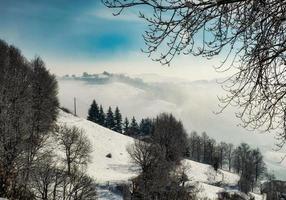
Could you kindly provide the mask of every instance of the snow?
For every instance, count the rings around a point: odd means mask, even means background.
[[[255,198],[255,200],[263,200],[267,198],[262,196],[264,195],[262,195],[251,193]]]
[[[100,186],[98,187],[97,188],[97,199],[100,200],[123,200],[122,196],[119,194],[115,194],[117,193],[112,192],[112,190],[109,190],[111,189],[105,186]]]
[[[136,176],[135,170],[131,163],[127,153],[126,148],[133,143],[134,140],[131,138],[115,132],[84,119],[76,117],[70,114],[61,111],[59,116],[58,123],[65,124],[83,129],[86,135],[89,139],[93,147],[93,151],[91,155],[92,159],[88,167],[88,174],[94,178],[99,183],[105,184],[109,182],[123,182],[135,176]],[[112,158],[107,158],[106,155],[110,153],[112,156]]]
[[[218,170],[218,172],[215,172],[215,171],[211,166],[206,164],[200,163],[190,160],[184,160],[183,164],[188,170],[187,169],[187,174],[190,180],[193,180],[205,183],[210,183],[221,182],[225,184],[232,185],[236,185],[240,177],[236,174],[222,170]]]
[[[199,183],[198,187],[199,189],[198,198],[201,198],[202,199],[207,197],[208,199],[213,200],[217,199],[217,193],[223,190],[223,188],[218,187],[204,183]]]
[[[127,182],[138,174],[138,171],[129,158],[126,148],[134,142],[133,138],[121,134],[108,129],[82,118],[76,117],[70,114],[60,111],[58,120],[58,124],[65,124],[69,126],[75,126],[84,130],[85,134],[89,139],[93,147],[93,151],[91,155],[92,158],[87,170],[88,174],[95,179],[98,184],[98,200],[120,200],[123,198],[108,186]],[[217,193],[223,190],[223,188],[212,185],[217,182],[220,182],[227,185],[236,185],[239,179],[239,175],[222,170],[215,172],[211,166],[186,159],[182,163],[191,182],[198,184],[199,191],[198,195],[202,198],[206,197],[211,200],[217,199]],[[258,200],[263,198],[259,195],[255,195]],[[105,156],[110,153],[112,156],[110,159]]]

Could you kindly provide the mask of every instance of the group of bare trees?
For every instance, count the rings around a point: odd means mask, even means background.
[[[57,83],[54,76],[50,75],[39,57],[29,62],[22,56],[19,50],[12,46],[7,45],[4,41],[0,41],[0,132],[0,170],[1,174],[0,179],[0,195],[4,194],[10,196],[17,195],[28,188],[26,182],[30,182],[29,181],[33,165],[50,132],[53,128],[56,119],[58,102],[57,97]]]
[[[253,191],[254,187],[263,179],[267,176],[267,169],[265,164],[263,160],[263,157],[259,149],[251,149],[249,145],[245,143],[241,143],[234,151],[233,154],[233,168],[240,176],[239,186],[241,191],[248,193],[249,191]]]
[[[162,113],[154,121],[154,131],[151,135],[148,141],[136,141],[135,144],[129,147],[128,151],[132,160],[140,169],[140,175],[132,180],[133,183],[131,191],[131,199],[137,200],[138,199],[146,199],[150,200],[161,199],[167,199],[182,200],[195,199],[195,186],[187,184],[188,180],[187,176],[182,168],[178,168],[181,160],[184,156],[187,149],[186,141],[187,135],[181,122],[175,119],[175,117],[170,114]]]
[[[199,135],[195,132],[193,132],[188,139],[188,157],[193,160],[204,163],[212,165],[216,169],[220,168],[235,172],[241,176],[239,184],[241,190],[247,193],[254,188],[258,184],[260,180],[264,179],[268,175],[267,170],[264,162],[263,157],[259,149],[252,149],[247,143],[243,143],[236,147],[232,144],[223,142],[218,143],[213,139],[209,137],[206,133],[202,133],[202,135]]]
[[[81,130],[76,127],[69,127],[63,123],[62,125],[56,126],[54,131],[52,132],[50,140],[51,145],[48,144],[44,151],[44,155],[38,160],[32,173],[31,190],[33,193],[35,199],[52,200],[62,199],[65,200],[86,200],[84,199],[92,200],[96,199],[96,185],[93,179],[86,175],[86,167],[90,160],[91,145],[88,139]]]
[[[233,144],[229,143],[222,142],[218,143],[215,139],[211,138],[204,132],[200,135],[197,134],[197,132],[192,132],[188,138],[188,157],[193,160],[203,163],[213,165],[217,163],[218,168],[225,169],[229,169],[227,170],[231,171],[233,163],[233,156],[234,148],[235,148]]]
[[[29,61],[25,59],[17,48],[10,46],[3,41],[0,41],[0,196],[12,199],[28,200],[39,199],[47,200],[52,199],[62,199],[67,200],[78,199],[95,199],[95,186],[93,180],[85,175],[84,170],[84,166],[86,166],[91,149],[88,141],[84,136],[81,130],[64,126],[57,127],[55,122],[58,114],[57,83],[56,78],[46,70],[44,62],[39,58]],[[58,144],[59,149],[53,149],[54,144]],[[85,198],[89,195],[93,193],[93,198]],[[49,145],[52,141],[53,145]]]

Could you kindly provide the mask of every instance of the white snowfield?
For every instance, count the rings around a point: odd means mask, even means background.
[[[76,117],[70,114],[60,111],[58,122],[65,124],[69,126],[75,126],[83,130],[90,141],[92,145],[93,149],[91,156],[91,162],[88,166],[88,174],[94,178],[95,178],[97,182],[101,184],[105,184],[115,182],[123,182],[137,175],[132,168],[132,165],[129,158],[126,148],[134,142],[133,138],[128,137],[101,126],[82,118]],[[106,157],[107,154],[111,154],[111,158]]]
[[[221,170],[218,170],[218,172],[214,172],[216,171],[209,165],[201,163],[200,163],[187,159],[183,161],[183,165],[186,166],[187,172],[188,178],[192,181],[196,181],[204,183],[210,183],[221,182],[225,184],[231,185],[235,185],[237,184],[239,180],[239,176],[236,174],[229,172]]]
[[[133,138],[121,134],[101,126],[82,118],[76,117],[70,114],[60,111],[58,119],[58,124],[65,124],[69,126],[75,126],[81,129],[83,129],[86,135],[89,139],[93,147],[93,151],[91,155],[91,162],[88,167],[87,171],[89,175],[95,179],[98,184],[102,186],[112,184],[123,183],[128,181],[137,175],[138,171],[131,161],[126,149],[130,145],[134,142]],[[222,191],[223,188],[211,185],[212,183],[219,182],[230,185],[236,185],[240,177],[236,174],[221,170],[217,173],[208,165],[185,159],[182,163],[190,180],[193,182],[197,182],[200,190],[199,195],[202,199],[206,197],[212,200],[217,199],[217,192]],[[99,189],[98,194],[100,200],[109,200],[113,199],[116,200],[123,199],[118,194],[114,194],[107,189]],[[256,195],[256,199],[262,199],[260,195]],[[111,154],[111,158],[106,157],[107,154]]]

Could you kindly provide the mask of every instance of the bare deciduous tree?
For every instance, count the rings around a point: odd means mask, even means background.
[[[147,173],[150,170],[152,170],[153,166],[158,165],[158,163],[162,161],[164,158],[164,151],[161,151],[161,150],[158,145],[141,141],[142,140],[136,140],[133,145],[132,145],[127,148],[127,152],[128,152],[131,158],[133,163],[137,165],[141,170],[143,173]]]
[[[241,120],[244,127],[266,131],[278,130],[278,147],[283,147],[286,141],[286,112],[285,108],[286,100],[286,72],[285,68],[286,58],[286,26],[285,22],[286,16],[286,2],[279,0],[268,1],[262,0],[160,0],[101,0],[108,7],[114,9],[116,15],[121,14],[125,9],[137,6],[141,12],[139,16],[147,21],[150,29],[145,32],[144,37],[147,47],[146,52],[155,60],[168,65],[177,54],[189,54],[211,58],[220,54],[224,57],[222,64],[217,69],[223,71],[233,68],[233,75],[224,82],[224,89],[229,93],[221,99],[223,109],[230,105],[238,106],[240,110],[237,115]]]
[[[27,182],[30,176],[31,167],[33,164],[35,158],[40,150],[46,145],[46,141],[49,137],[51,132],[54,127],[56,119],[58,113],[58,109],[59,103],[57,97],[58,89],[57,82],[54,75],[51,75],[45,67],[45,63],[38,57],[31,62],[31,68],[32,72],[30,78],[32,91],[30,97],[31,110],[30,111],[30,127],[29,134],[25,142],[27,143],[25,152],[26,150],[25,173],[24,175]]]
[[[228,163],[228,170],[231,171],[232,161],[233,157],[232,159],[233,155],[234,145],[230,143],[227,144],[226,153],[226,159]]]
[[[51,199],[56,200],[57,197],[58,187],[64,176],[64,172],[57,169],[56,163],[55,156],[50,153],[44,153],[38,160],[37,158],[36,164],[33,168],[29,175],[30,175],[29,179],[32,183],[28,185],[30,185],[37,199],[46,200],[47,200]]]
[[[85,174],[85,171],[79,169],[75,169],[68,173],[66,165],[66,162],[62,163],[58,156],[55,155],[50,152],[45,152],[41,157],[37,159],[37,163],[33,168],[30,179],[32,183],[30,185],[32,190],[35,195],[36,199],[47,200],[55,200],[59,199],[70,200],[91,200],[96,199],[96,185],[94,180],[90,177]],[[63,166],[60,165],[63,164]]]
[[[91,143],[89,142],[88,138],[84,135],[83,130],[80,129],[75,126],[71,127],[69,127],[66,125],[61,125],[57,127],[56,136],[56,137],[61,149],[64,153],[65,154],[63,159],[66,164],[68,174],[72,174],[72,170],[76,170],[80,166],[86,166],[90,160],[90,154],[92,151]]]

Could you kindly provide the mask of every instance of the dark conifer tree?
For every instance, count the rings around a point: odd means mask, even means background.
[[[145,119],[143,119],[145,118],[141,119],[139,126],[139,131],[140,135],[144,135],[145,123]]]
[[[114,115],[112,110],[111,107],[109,107],[106,115],[105,126],[110,129],[113,130],[115,130],[115,128]]]
[[[88,111],[88,115],[87,119],[90,121],[91,121],[95,123],[99,123],[99,109],[97,104],[95,100],[94,99]]]
[[[115,131],[117,132],[122,133],[122,116],[118,107],[116,107],[114,117],[115,127]]]
[[[139,127],[137,122],[134,116],[133,115],[129,129],[130,134],[128,135],[134,136],[139,135]]]
[[[128,135],[129,129],[129,121],[127,117],[125,117],[123,125],[123,131],[125,135]]]
[[[154,125],[151,119],[149,118],[144,118],[146,119],[142,119],[139,126],[140,130],[140,134],[144,136],[149,136],[151,135],[153,130],[154,130]]]
[[[105,126],[105,116],[106,118],[105,113],[103,109],[102,105],[100,105],[99,112],[99,124],[103,126]]]

